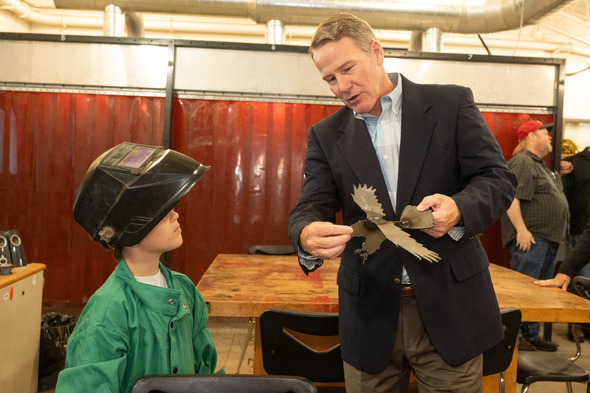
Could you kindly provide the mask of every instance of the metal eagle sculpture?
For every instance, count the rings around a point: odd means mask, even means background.
[[[387,239],[397,246],[405,249],[420,260],[424,259],[430,262],[438,262],[441,258],[437,253],[427,249],[401,228],[412,229],[425,229],[433,227],[433,219],[432,212],[428,210],[421,212],[417,211],[416,206],[407,206],[403,211],[400,217],[400,221],[388,221],[384,219],[385,215],[375,193],[374,187],[360,186],[354,188],[353,199],[366,214],[368,219],[359,221],[351,226],[353,230],[352,237],[365,237],[361,248],[354,251],[363,257],[363,264],[368,257],[379,249],[383,241]]]

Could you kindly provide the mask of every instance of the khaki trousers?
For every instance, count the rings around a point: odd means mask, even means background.
[[[347,393],[406,393],[410,391],[410,372],[414,373],[417,388],[420,393],[450,392],[465,393],[482,393],[482,371],[483,359],[481,355],[457,367],[450,366],[440,357],[432,345],[423,325],[414,297],[401,297],[400,315],[394,349],[391,359],[385,370],[377,374],[369,374],[358,370],[344,362],[344,370]]]

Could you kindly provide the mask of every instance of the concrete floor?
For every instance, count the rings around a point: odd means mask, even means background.
[[[230,318],[212,317],[208,323],[218,352],[218,366],[223,367],[226,373],[253,374],[253,368],[254,348],[253,339],[249,339],[242,359],[242,350],[247,339],[249,330],[252,325],[247,318]],[[575,345],[567,339],[567,323],[553,323],[552,341],[559,344],[558,354],[569,358],[575,354]],[[565,383],[538,382],[532,385],[529,390],[530,393],[556,393],[567,392]],[[590,371],[590,339],[586,339],[582,346],[582,356],[576,363]],[[586,384],[573,383],[573,393],[586,393]],[[517,385],[517,392],[520,392],[521,385]],[[54,390],[46,390],[45,392],[50,393]]]
[[[248,329],[250,324],[247,318],[211,318],[209,324],[218,352],[218,364],[225,368],[226,373],[238,373],[245,374],[252,373],[252,360],[254,356],[253,344],[251,339],[246,351],[244,360],[238,370],[241,349],[247,336]],[[569,358],[575,355],[575,344],[567,339],[567,323],[553,323],[552,328],[552,341],[560,345],[557,354]],[[567,392],[566,383],[538,382],[530,386],[529,393],[556,393]],[[581,345],[583,353],[576,363],[590,371],[590,339],[586,339]],[[573,393],[587,393],[586,384],[572,383]],[[521,391],[522,385],[517,385],[517,392]]]

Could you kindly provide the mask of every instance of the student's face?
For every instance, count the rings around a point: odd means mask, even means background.
[[[183,242],[180,225],[178,222],[178,214],[173,208],[139,244],[147,250],[155,252],[159,254],[173,250],[181,246]]]
[[[370,113],[378,116],[381,111],[380,99],[383,94],[381,83],[383,75],[383,51],[379,43],[374,41],[372,45],[372,52],[368,53],[358,48],[350,38],[344,37],[338,41],[326,43],[314,52],[313,60],[323,79],[327,82],[330,89],[345,105],[359,113]]]

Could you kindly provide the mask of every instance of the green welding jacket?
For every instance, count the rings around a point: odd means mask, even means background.
[[[166,279],[168,289],[137,282],[122,259],[106,282],[93,294],[84,308],[68,342],[65,368],[59,375],[56,389],[57,393],[102,392],[127,392],[138,378],[150,374],[210,374],[215,372],[217,355],[210,331],[205,326],[208,319],[206,304],[193,283],[186,275],[172,271],[160,264],[160,268]]]

